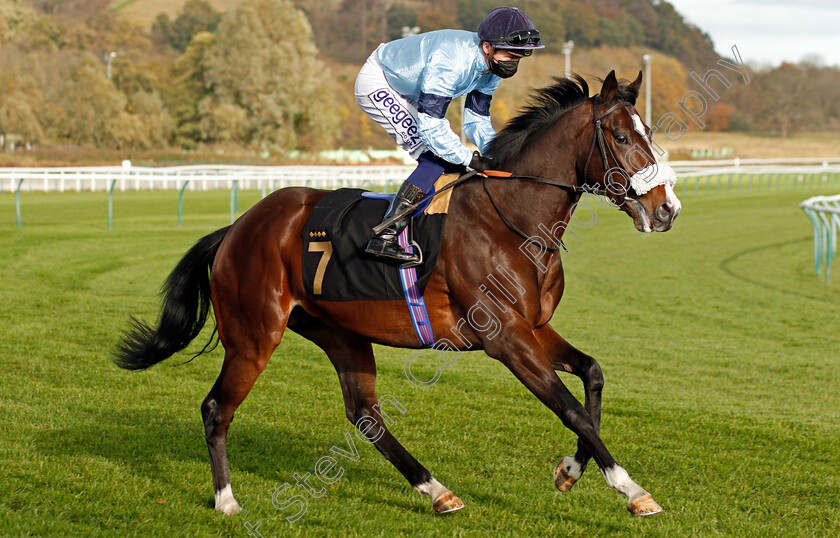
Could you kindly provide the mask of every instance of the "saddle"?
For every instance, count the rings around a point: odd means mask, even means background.
[[[318,301],[402,300],[410,291],[421,298],[438,258],[451,190],[433,198],[427,206],[418,210],[401,238],[401,244],[421,249],[422,262],[419,266],[406,269],[380,261],[366,255],[363,250],[372,233],[373,227],[380,223],[393,196],[357,189],[339,189],[328,194],[316,205],[303,229],[302,272],[308,299]],[[457,175],[443,175],[436,184],[436,190],[452,181]],[[413,281],[406,286],[405,277],[411,278],[410,272],[414,273]]]

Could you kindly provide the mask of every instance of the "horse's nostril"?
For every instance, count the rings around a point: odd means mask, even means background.
[[[667,202],[661,205],[660,209],[663,214],[667,215],[671,213],[673,208],[673,204],[669,202]]]

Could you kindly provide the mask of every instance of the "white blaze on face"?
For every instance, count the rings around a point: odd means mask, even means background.
[[[654,160],[654,164],[639,171],[631,177],[630,185],[638,195],[643,195],[656,186],[664,185],[666,192],[666,203],[670,202],[672,206],[672,211],[679,215],[682,205],[673,188],[677,179],[675,171],[666,164],[660,164],[646,133],[644,124],[637,113],[630,113],[634,129],[641,135],[647,144],[648,153]]]
[[[647,143],[647,152],[654,160],[654,162],[658,162],[656,154],[652,149],[648,140],[644,125],[641,119],[637,113],[631,113],[631,117],[633,125],[635,131],[639,133]]]
[[[665,183],[666,197],[666,202],[670,202],[673,206],[672,208],[672,212],[679,213],[681,209],[681,203],[679,199],[674,192],[673,187],[670,183]]]
[[[644,137],[646,135],[643,123],[638,114],[634,113],[631,113],[632,122],[635,130]]]

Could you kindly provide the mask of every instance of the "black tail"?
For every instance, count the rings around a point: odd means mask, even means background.
[[[132,317],[130,328],[121,340],[113,354],[113,360],[121,369],[140,370],[151,367],[185,348],[202,330],[209,312],[211,300],[209,272],[218,249],[229,228],[225,227],[210,234],[201,239],[187,252],[168,277],[162,288],[163,305],[156,329],[147,323]],[[207,350],[208,344],[199,354]]]

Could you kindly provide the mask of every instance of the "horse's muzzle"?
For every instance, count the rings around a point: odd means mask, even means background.
[[[656,209],[653,216],[653,231],[662,232],[670,230],[681,210],[681,202],[675,193],[672,186],[669,184],[665,186],[666,197],[665,202]]]
[[[633,219],[634,225],[639,232],[650,233],[653,229],[653,223],[650,215],[644,204],[634,198],[626,197],[621,207],[622,210],[624,211]]]
[[[680,205],[676,204],[669,200],[662,204],[655,212],[652,219],[653,231],[662,232],[670,230],[681,209]]]

